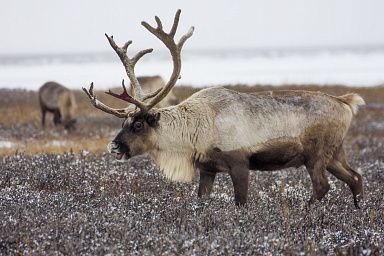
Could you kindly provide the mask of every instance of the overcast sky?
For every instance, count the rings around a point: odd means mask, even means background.
[[[212,48],[271,48],[310,47],[327,46],[325,47],[384,45],[384,0],[378,0],[265,0],[261,1],[249,0],[245,1],[225,0],[183,1],[179,0],[165,1],[146,1],[110,0],[106,1],[84,0],[67,0],[63,1],[45,0],[14,0],[10,1],[0,0],[0,54],[23,54],[110,51],[110,47],[104,36],[105,32],[113,34],[118,44],[131,38],[135,48],[162,47],[140,24],[143,19],[155,25],[154,15],[158,15],[163,21],[167,29],[170,27],[175,12],[179,7],[182,11],[178,33],[186,32],[191,24],[196,27],[195,34],[187,43],[189,49]]]

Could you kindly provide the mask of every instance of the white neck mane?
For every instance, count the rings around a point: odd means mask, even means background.
[[[173,181],[178,181],[187,182],[192,180],[195,174],[194,157],[197,152],[204,152],[205,150],[200,147],[200,143],[202,131],[202,127],[207,127],[200,123],[201,118],[198,114],[192,111],[188,111],[188,108],[181,108],[177,106],[159,110],[161,111],[159,125],[157,129],[157,135],[158,139],[155,149],[151,154],[157,164],[166,177]]]

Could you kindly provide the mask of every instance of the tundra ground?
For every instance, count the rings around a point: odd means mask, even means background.
[[[332,189],[322,201],[308,208],[307,204],[311,191],[310,179],[304,168],[272,172],[251,172],[249,202],[247,207],[237,208],[233,202],[233,188],[228,174],[219,174],[214,187],[214,192],[210,198],[197,199],[198,173],[193,183],[175,184],[165,179],[151,160],[144,156],[134,158],[127,163],[116,163],[111,155],[103,153],[106,144],[121,126],[120,121],[92,108],[80,92],[76,94],[79,102],[78,129],[72,133],[66,133],[60,128],[51,127],[41,131],[36,92],[0,89],[0,254],[138,254],[195,254],[199,255],[240,254],[349,254],[382,255],[384,251],[384,87],[357,89],[341,87],[322,87],[309,86],[303,89],[322,90],[337,95],[352,91],[360,93],[367,100],[367,106],[362,109],[353,121],[345,142],[350,164],[364,176],[364,199],[359,210],[354,208],[351,193],[345,184],[328,174]],[[177,91],[179,97],[186,98],[194,89],[183,89]],[[270,89],[269,87],[241,87],[236,88],[244,91]],[[106,101],[113,105],[110,100],[101,96]]]

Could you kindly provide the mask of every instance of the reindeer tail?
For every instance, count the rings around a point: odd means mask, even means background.
[[[363,98],[359,95],[355,93],[351,93],[341,96],[337,97],[339,100],[346,104],[350,107],[352,112],[355,115],[357,113],[359,106],[365,105],[365,102]]]

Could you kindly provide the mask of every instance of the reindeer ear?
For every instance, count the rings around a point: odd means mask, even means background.
[[[155,113],[157,114],[149,114],[146,119],[147,123],[152,127],[158,126],[157,125],[160,118],[160,113]]]

